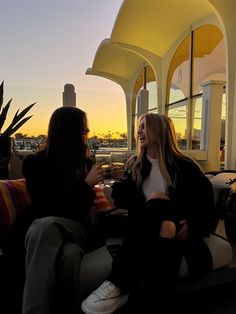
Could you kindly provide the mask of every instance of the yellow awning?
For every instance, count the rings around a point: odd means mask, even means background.
[[[211,13],[213,9],[208,0],[145,0],[125,0],[122,5],[114,25],[111,37],[111,42],[120,42],[141,47],[159,56],[163,56],[171,46],[181,35],[184,31],[189,29],[190,26]]]
[[[135,53],[129,50],[123,49],[117,44],[112,44],[109,39],[105,39],[100,45],[96,53],[92,67],[87,70],[85,74],[96,75],[101,76],[112,80],[123,86],[131,79],[134,73],[143,61],[143,58]]]
[[[188,31],[190,26],[197,21],[213,12],[213,9],[208,0],[137,0],[124,0],[116,19],[110,39],[105,39],[100,45],[97,50],[92,67],[87,70],[85,74],[98,75],[113,80],[122,86],[130,80],[136,72],[138,75],[146,61],[141,54],[137,54],[132,47],[138,47],[150,52],[157,56],[162,57],[183,33]],[[129,46],[130,50],[122,48],[123,44]]]

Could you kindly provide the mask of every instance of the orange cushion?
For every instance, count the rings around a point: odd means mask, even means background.
[[[16,217],[30,202],[30,197],[26,189],[25,179],[17,179],[13,180],[0,180],[0,235],[7,229],[11,226]]]

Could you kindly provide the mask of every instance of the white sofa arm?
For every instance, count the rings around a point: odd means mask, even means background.
[[[81,270],[81,281],[82,297],[84,298],[99,286],[107,277],[111,269],[112,257],[107,248],[108,245],[120,244],[123,240],[120,238],[108,238],[106,245],[96,250],[85,255],[82,261]],[[212,235],[208,238],[204,238],[211,252],[213,260],[213,270],[218,269],[231,264],[232,262],[232,248],[229,242],[219,236],[215,235]],[[188,274],[187,264],[185,258],[183,258],[181,264],[179,274],[180,278],[186,277]]]

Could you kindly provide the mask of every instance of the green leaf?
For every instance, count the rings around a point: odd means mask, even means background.
[[[35,104],[36,103],[34,103],[30,105],[23,110],[18,115],[19,110],[17,111],[12,121],[13,124],[15,124],[22,119]]]
[[[0,115],[0,132],[2,128],[6,119],[7,115],[12,99],[10,99],[6,105],[5,104],[5,108],[4,106]]]
[[[1,112],[2,103],[3,105],[3,100],[4,86],[4,82],[3,80],[0,86],[0,110]]]
[[[32,104],[28,106],[20,112],[19,111],[20,109],[17,110],[10,124],[0,136],[0,140],[4,138],[9,137],[13,134],[24,124],[33,116],[25,117],[25,116],[28,112],[35,104],[34,102],[33,104]],[[4,82],[3,80],[0,86],[0,132],[5,122],[12,99],[4,106],[3,105]]]
[[[2,136],[9,136],[9,137],[15,133],[18,129],[30,119],[33,115],[30,116],[25,118],[21,120],[18,124],[14,125],[11,123],[7,129],[2,133]]]
[[[18,109],[15,114],[13,118],[12,122],[13,124],[16,119],[18,115],[19,109]],[[16,122],[17,122],[17,121],[16,120]]]

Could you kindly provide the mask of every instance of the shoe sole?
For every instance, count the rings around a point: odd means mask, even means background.
[[[115,308],[111,310],[106,311],[102,311],[98,312],[92,311],[87,308],[85,304],[85,301],[83,301],[81,307],[82,311],[86,314],[111,314],[126,303],[128,299],[128,295],[127,295],[123,297],[121,301],[117,303]]]

